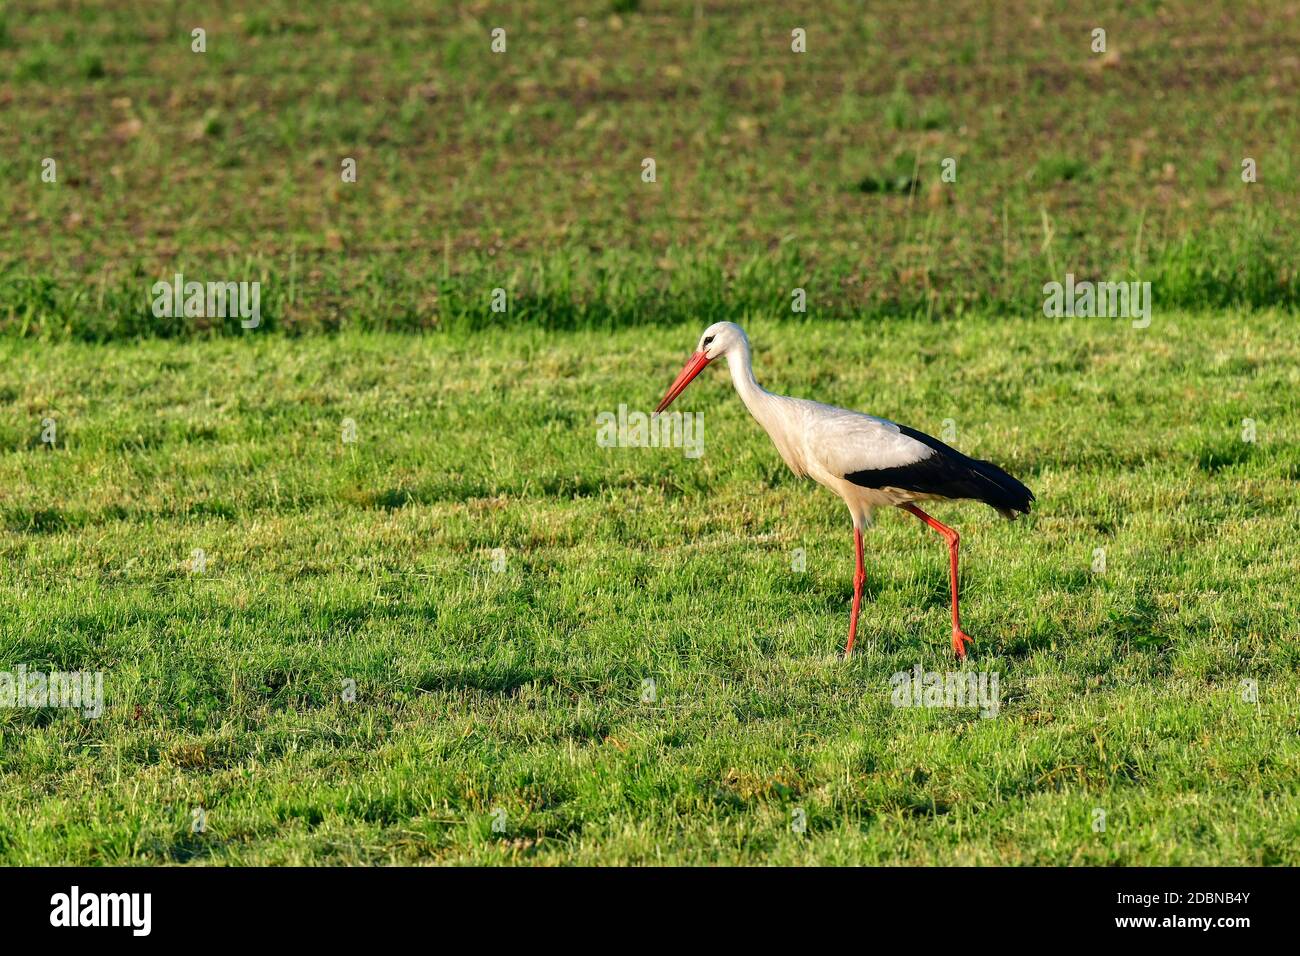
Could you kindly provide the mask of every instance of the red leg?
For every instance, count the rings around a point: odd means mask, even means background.
[[[861,602],[863,584],[865,577],[863,554],[863,542],[861,529],[854,527],[855,555],[854,595],[849,633],[844,653],[846,659],[851,656],[856,634]]]
[[[959,535],[955,530],[943,524],[912,504],[904,504],[902,507],[919,518],[932,528],[942,534],[948,540],[950,555],[950,580],[952,600],[952,619],[953,629],[952,646],[958,658],[964,659],[966,655],[965,642],[974,640],[963,632],[960,625],[958,590],[958,563]]]

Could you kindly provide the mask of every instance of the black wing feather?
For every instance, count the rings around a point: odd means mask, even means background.
[[[984,502],[1011,518],[1015,512],[1028,513],[1035,496],[1024,484],[991,462],[971,458],[931,436],[899,424],[900,432],[932,448],[934,453],[913,463],[888,468],[863,470],[844,475],[845,479],[860,486],[870,488],[896,488],[955,499],[972,499]]]

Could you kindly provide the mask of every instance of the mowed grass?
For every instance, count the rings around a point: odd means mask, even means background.
[[[106,714],[0,708],[0,861],[11,863],[1300,863],[1296,591],[1297,365],[1297,10],[1290,4],[1039,3],[862,4],[838,0],[793,13],[778,4],[684,0],[500,7],[399,0],[307,7],[289,0],[203,5],[0,3],[0,529],[0,669],[103,670]],[[1033,516],[1008,524],[980,505],[934,507],[963,532],[965,623],[978,642],[966,670],[999,674],[1001,713],[891,707],[894,672],[950,669],[945,555],[940,540],[906,515],[883,513],[868,538],[867,601],[855,660],[842,662],[853,566],[847,512],[828,492],[793,479],[716,370],[701,378],[679,407],[705,412],[705,454],[597,445],[598,413],[652,408],[705,323],[742,321],[756,343],[759,378],[772,388],[895,417],[1008,467],[1040,496]],[[1151,282],[1155,318],[1145,331],[1117,319],[1045,321],[1042,287],[1066,276]],[[192,282],[260,281],[263,324],[250,334],[229,317],[155,317],[152,284],[181,272]],[[808,290],[807,315],[791,315],[794,288]],[[790,51],[791,28],[807,30],[807,54]]]
[[[882,513],[867,538],[867,592],[857,657],[841,661],[853,572],[847,511],[829,492],[790,476],[719,370],[709,370],[679,404],[705,415],[705,453],[597,446],[598,412],[652,407],[700,332],[694,323],[609,333],[518,330],[432,337],[372,334],[97,345],[0,340],[0,668],[103,670],[107,710],[97,721],[66,711],[0,709],[0,860],[6,863],[799,863],[1300,864],[1296,552],[1300,355],[1290,314],[1160,315],[1146,331],[1119,320],[899,320],[856,326],[752,320],[758,378],[770,388],[884,414],[935,433],[952,418],[961,450],[1002,463],[1038,493],[1034,515],[1010,524],[979,504],[934,506],[963,533],[965,626],[977,641],[968,668],[1000,674],[1001,713],[891,707],[889,676],[915,667],[950,670],[945,555],[940,539],[905,514]],[[54,447],[40,443],[43,419],[58,423]],[[208,556],[204,574],[187,570],[194,548]],[[356,443],[342,442],[343,419],[356,421]],[[806,550],[807,572],[792,570],[795,548]]]

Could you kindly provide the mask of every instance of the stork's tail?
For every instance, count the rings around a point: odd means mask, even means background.
[[[977,459],[968,459],[977,494],[971,496],[990,505],[1008,519],[1014,519],[1017,512],[1028,514],[1035,497],[1029,488],[1013,476],[991,462]]]

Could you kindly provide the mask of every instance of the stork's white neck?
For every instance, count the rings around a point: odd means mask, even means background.
[[[729,368],[735,389],[753,417],[771,434],[773,422],[771,414],[773,403],[781,398],[765,390],[756,381],[752,368],[751,355],[748,342],[744,341],[726,354]]]
[[[735,389],[754,418],[767,433],[783,459],[795,474],[800,476],[808,474],[807,456],[800,437],[800,429],[793,417],[796,401],[767,391],[756,382],[752,369],[750,352],[747,341],[726,354]]]

